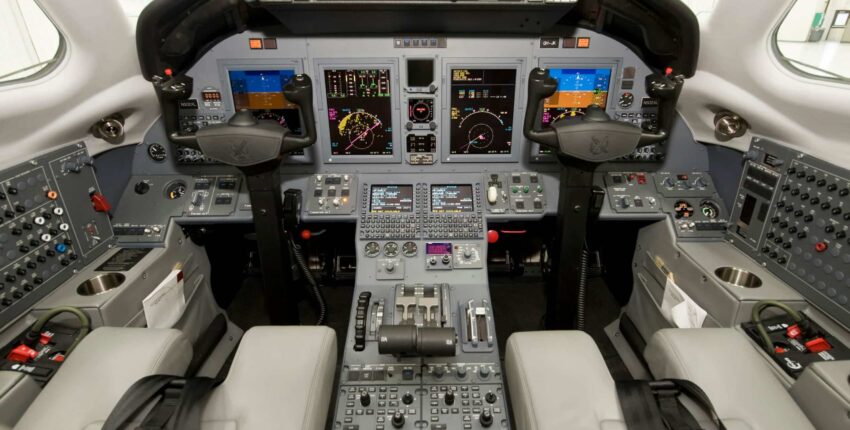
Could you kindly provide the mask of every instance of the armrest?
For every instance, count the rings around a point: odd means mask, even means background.
[[[35,381],[35,380],[26,374],[14,371],[0,371],[0,429],[11,429],[19,420],[27,408],[37,396],[41,390],[40,386]]]
[[[808,366],[791,388],[790,393],[815,426],[820,429],[829,429],[850,428],[850,374],[850,360],[843,361],[821,362],[814,363]]]

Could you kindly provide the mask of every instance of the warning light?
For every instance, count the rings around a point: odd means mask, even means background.
[[[263,43],[262,39],[256,38],[250,38],[249,41],[249,48],[253,50],[258,49],[263,49]]]
[[[577,40],[577,48],[589,48],[590,46],[590,38],[588,37],[579,37]]]
[[[667,76],[671,75],[673,71],[672,67],[667,67],[665,70],[665,75]]]
[[[576,38],[574,37],[565,37],[563,40],[562,47],[564,48],[568,48],[568,49],[577,47],[576,46]]]
[[[173,73],[173,70],[170,68],[166,68],[164,71],[165,75],[169,77],[172,77]]]
[[[312,236],[312,232],[310,231],[311,230],[305,229],[300,232],[300,235],[303,240],[309,240]]]
[[[52,190],[49,190],[46,195],[49,200],[55,200],[58,198],[58,194],[56,191]]]

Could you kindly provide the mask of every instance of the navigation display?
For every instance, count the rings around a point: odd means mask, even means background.
[[[332,155],[393,155],[392,125],[391,114],[392,110],[391,99],[390,69],[370,68],[368,69],[326,69],[324,73],[331,151]]]
[[[370,192],[370,212],[375,213],[392,213],[413,212],[413,185],[372,185]]]
[[[450,213],[473,212],[474,210],[472,185],[431,185],[431,212],[440,213]]]
[[[517,69],[451,69],[450,154],[511,154],[514,104]]]
[[[295,71],[290,69],[282,70],[229,70],[228,72],[233,101],[235,110],[249,109],[257,120],[272,120],[296,133],[300,133],[300,120],[297,106],[286,99],[283,94],[283,87],[295,76]]]
[[[582,116],[588,106],[595,104],[604,109],[606,107],[612,72],[611,68],[562,68],[562,69],[549,69],[550,76],[556,78],[558,82],[557,92],[544,100],[544,108],[542,122],[544,126],[561,119]]]

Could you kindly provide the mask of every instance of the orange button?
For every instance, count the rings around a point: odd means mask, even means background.
[[[49,191],[48,191],[46,195],[48,199],[52,200],[56,200],[58,197],[58,193],[55,191],[51,190]]]
[[[250,38],[249,41],[249,48],[252,49],[263,49],[263,44],[262,39],[256,38]]]
[[[590,38],[588,37],[579,37],[577,40],[577,47],[580,48],[589,48],[590,44]]]

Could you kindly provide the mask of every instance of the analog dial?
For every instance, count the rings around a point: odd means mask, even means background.
[[[376,242],[368,242],[365,246],[365,255],[370,258],[378,256],[380,253],[380,245]]]
[[[683,200],[678,200],[674,205],[675,218],[680,219],[688,219],[692,217],[694,213],[694,209],[692,205],[687,201]]]
[[[393,257],[397,256],[399,251],[399,247],[397,243],[395,242],[389,242],[384,245],[383,251],[385,256],[388,257]]]
[[[166,187],[165,191],[165,195],[167,199],[171,200],[175,200],[183,197],[186,193],[186,184],[181,181],[176,181],[171,183]]]
[[[412,257],[417,255],[417,247],[416,243],[408,241],[403,244],[402,248],[402,252],[404,256],[408,257]]]
[[[631,107],[634,102],[634,96],[632,93],[628,92],[624,92],[620,97],[618,104],[620,108],[627,108]]]
[[[165,161],[167,154],[166,150],[164,146],[158,143],[153,143],[148,146],[147,152],[150,158],[157,162]]]

